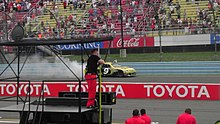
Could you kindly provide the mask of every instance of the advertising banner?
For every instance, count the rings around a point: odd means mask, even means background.
[[[103,82],[102,89],[103,92],[116,92],[117,98],[122,98],[143,99],[147,98],[150,99],[165,99],[188,100],[220,100],[220,84],[216,84],[194,83],[143,83],[123,82]],[[78,91],[79,87],[78,82],[46,82],[44,86],[44,92],[45,96],[55,97],[58,96],[58,92],[63,91],[75,92]],[[17,86],[15,82],[14,83],[10,82],[1,82],[0,85],[0,96],[15,96],[17,92]],[[30,88],[30,92],[31,96],[39,96],[41,92],[42,86],[43,85],[39,82],[32,82]],[[20,85],[18,92],[20,95],[25,96],[28,92],[29,87],[28,83],[24,82],[23,81]],[[88,88],[87,84],[84,81],[82,84],[82,92],[86,92]],[[98,85],[97,87],[97,92],[98,90]]]
[[[138,47],[136,48],[141,47],[153,47],[154,45],[154,37],[135,37],[125,36],[124,39],[124,48],[134,48]],[[120,36],[116,36],[113,40],[111,46],[111,48],[122,48],[122,38],[121,40]],[[104,42],[104,48],[108,48],[109,46],[109,42]]]
[[[166,36],[161,36],[161,45],[164,46],[181,46],[198,45],[209,45],[210,43],[210,34],[198,34],[196,35],[188,35]],[[155,43],[154,41],[154,46],[158,47],[159,45],[160,47],[160,37],[158,36],[156,37],[154,37]]]
[[[57,45],[57,48],[60,50],[80,50],[81,48],[81,44],[72,44],[70,45]],[[84,44],[84,48],[86,49],[90,49],[103,48],[103,42],[94,42],[92,43],[88,43]]]
[[[142,47],[144,47],[144,37],[136,38],[129,38],[125,37],[123,43],[124,41],[124,47],[127,48]],[[114,37],[113,44],[112,48],[121,48],[122,46],[122,39],[118,37],[116,37],[115,39]]]
[[[218,44],[220,44],[220,34],[210,34],[211,36],[210,35],[210,40],[211,44],[215,44],[215,42]]]

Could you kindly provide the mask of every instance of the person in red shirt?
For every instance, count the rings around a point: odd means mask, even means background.
[[[179,116],[176,122],[176,124],[196,124],[196,120],[194,116],[192,115],[191,114],[191,110],[192,109],[188,108],[184,111],[186,112],[180,115]]]
[[[65,0],[64,0],[63,5],[64,9],[66,9],[67,5],[67,1]]]
[[[143,120],[140,118],[139,114],[139,110],[136,109],[132,111],[134,112],[132,113],[133,117],[129,118],[125,121],[125,124],[145,124]]]
[[[141,115],[140,118],[145,121],[145,124],[151,124],[151,120],[150,115],[149,117],[146,113],[146,110],[145,109],[141,109],[140,111]]]

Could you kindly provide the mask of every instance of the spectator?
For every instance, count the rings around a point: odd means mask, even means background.
[[[136,24],[137,20],[137,16],[134,17],[134,21]]]
[[[151,23],[151,30],[154,31],[155,29],[155,22],[156,24],[155,18],[152,18]]]
[[[127,15],[123,13],[123,21],[126,21],[126,17]]]
[[[140,110],[141,116],[140,118],[145,121],[145,124],[151,124],[151,120],[150,115],[149,117],[146,113],[146,110],[144,109],[142,109]]]
[[[177,18],[180,19],[180,12],[181,14],[180,9],[181,7],[178,1],[176,5]]]
[[[202,20],[203,18],[203,13],[201,9],[198,14],[199,15],[199,19]]]
[[[136,109],[132,111],[134,112],[132,113],[133,117],[129,118],[125,121],[125,124],[145,124],[143,120],[139,117],[139,110]]]
[[[184,9],[183,16],[184,19],[186,19],[186,15],[187,15],[186,9]]]
[[[119,12],[117,13],[118,19],[119,21],[121,18],[121,13]]]
[[[31,4],[31,3],[26,1],[26,6],[27,10],[30,10]]]
[[[89,11],[89,17],[93,16],[93,11],[94,13],[93,9],[89,9],[88,13]]]
[[[73,0],[72,3],[73,1],[74,10],[76,10],[78,5],[77,2],[77,0]]]
[[[115,28],[115,24],[113,23],[111,23],[110,28],[113,30]]]
[[[187,25],[184,29],[185,34],[189,34],[189,27]]]
[[[181,7],[178,1],[176,4],[176,11],[180,11]]]
[[[127,29],[129,29],[130,25],[129,21],[128,23],[127,21],[125,27]]]
[[[204,8],[202,11],[203,15],[203,19],[206,19],[207,17],[207,12]]]
[[[105,24],[103,24],[102,27],[103,32],[105,32],[107,27],[107,25]]]
[[[56,17],[58,17],[59,11],[58,6],[55,5],[55,11],[54,9]]]
[[[66,9],[67,5],[67,1],[65,0],[64,0],[63,5],[64,9]]]
[[[82,3],[82,9],[85,9],[86,7],[86,0],[83,0]]]
[[[21,8],[21,4],[17,4],[17,11],[20,12],[22,7]]]
[[[186,112],[180,115],[179,116],[176,122],[176,124],[196,124],[196,120],[194,116],[192,115],[191,114],[191,110],[192,109],[188,108],[184,111]]]
[[[174,8],[176,7],[172,5],[170,6],[169,6],[171,14],[175,13],[174,12]]]

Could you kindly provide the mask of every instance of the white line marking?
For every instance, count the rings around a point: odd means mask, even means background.
[[[1,124],[4,123],[2,124],[7,123],[14,124],[18,124],[18,121],[0,121]]]

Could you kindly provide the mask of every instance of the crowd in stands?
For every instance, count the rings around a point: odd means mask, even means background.
[[[120,0],[94,0],[90,1],[82,0],[56,0],[52,1],[48,0],[40,1],[39,4],[41,6],[36,6],[24,21],[24,25],[27,25],[34,21],[37,22],[38,12],[45,13],[45,7],[53,12],[50,15],[50,19],[54,19],[54,15],[58,22],[55,27],[51,27],[47,20],[39,22],[38,21],[37,32],[35,35],[46,38],[53,37],[65,38],[68,35],[72,37],[92,36],[99,37],[106,34],[108,32],[113,35],[121,34],[121,18],[124,32],[125,34],[134,35],[140,33],[162,30],[180,30],[187,34],[193,34],[210,33],[215,28],[213,22],[213,18],[208,9],[201,9],[198,3],[196,14],[197,12],[197,16],[192,18],[187,16],[187,10],[181,6],[179,2],[172,0],[122,0],[123,13],[121,15],[120,6]],[[8,1],[7,8],[10,11],[26,11],[30,9],[31,5],[31,1],[25,0],[17,0],[15,1]],[[79,9],[87,11],[88,17],[82,17],[78,22],[76,14],[64,15],[59,15],[60,8],[57,5],[57,3],[62,3],[63,8],[62,9],[70,11],[80,10]],[[220,0],[213,0],[214,4],[217,8]],[[91,7],[87,10],[86,7],[88,2],[91,2]],[[191,4],[197,3],[193,0]],[[184,10],[183,12],[180,10]]]
[[[173,30],[180,29],[184,29],[185,33],[188,34],[197,34],[206,33],[204,29],[209,29],[210,32],[212,30],[214,25],[213,24],[212,16],[210,15],[208,15],[208,10],[206,9],[200,9],[199,4],[197,7],[197,17],[193,18],[187,17],[187,13],[185,8],[182,15],[181,15],[180,11],[181,7],[179,3],[177,2],[176,4],[170,3],[169,4],[169,8],[168,13],[165,9],[163,3],[162,4],[160,7],[159,11],[158,9],[159,18],[161,21],[160,26],[161,24],[161,29],[175,29]],[[155,27],[159,27],[157,26],[151,26],[152,30],[155,30]],[[174,17],[171,15],[176,15],[176,17]],[[154,25],[155,23],[151,24]]]
[[[13,1],[15,0],[6,0],[6,1],[2,3],[1,7],[1,11],[2,10],[10,12],[20,12],[29,11],[31,7],[31,1],[27,0],[19,0]]]
[[[46,13],[49,13],[50,15],[50,19],[53,20],[56,18],[56,25],[55,27],[51,27],[48,21],[48,20],[43,21],[39,22],[41,24],[37,26],[37,32],[34,34],[28,34],[31,35],[33,38],[33,36],[37,36],[39,38],[49,38],[53,37],[60,38],[66,38],[68,34],[68,36],[78,36],[87,34],[87,31],[82,31],[78,30],[76,24],[77,18],[76,14],[64,15],[60,15],[59,13],[60,9],[64,9],[66,11],[72,11],[74,12],[76,10],[85,10],[87,1],[85,0],[65,0],[61,2],[62,1],[51,1],[47,0],[42,3],[41,0],[39,4],[41,6],[36,8],[28,15],[26,22],[26,25],[28,25],[32,22],[36,22],[38,21],[37,17],[38,15],[42,15]],[[57,3],[62,3],[63,8],[58,8],[61,7],[57,5]],[[52,2],[52,6],[51,4]]]
[[[134,109],[132,113],[132,117],[129,118],[125,120],[125,124],[151,124],[152,122],[152,121],[151,117],[147,114],[145,109],[141,109],[139,114],[139,110],[138,109]],[[196,119],[192,114],[191,115],[192,111],[190,108],[186,108],[188,109],[185,109],[185,112],[181,114],[177,117],[176,124],[196,124]]]

